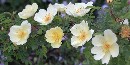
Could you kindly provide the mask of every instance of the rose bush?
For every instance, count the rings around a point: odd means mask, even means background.
[[[98,6],[97,6],[92,2],[91,1],[85,4],[86,3],[74,3],[70,2],[66,5],[57,3],[51,4],[49,4],[47,8],[41,8],[38,3],[34,3],[26,5],[22,10],[16,12],[14,11],[13,13],[9,12],[2,12],[0,15],[0,48],[1,52],[0,54],[1,58],[0,61],[6,65],[10,64],[10,62],[12,62],[16,65],[80,65],[101,65],[105,64],[112,65],[129,65],[130,63],[130,27],[129,23],[130,15],[130,5],[126,2],[129,2],[126,0],[106,0],[108,7],[106,8],[102,8]],[[98,11],[98,16],[94,16],[94,11]],[[100,60],[102,61],[97,61]]]

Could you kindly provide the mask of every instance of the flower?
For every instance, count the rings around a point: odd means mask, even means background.
[[[64,35],[63,31],[60,27],[56,26],[58,27],[52,28],[49,30],[47,30],[45,35],[47,43],[48,42],[52,44],[50,45],[54,48],[59,48],[61,46],[62,42],[61,42]]]
[[[21,25],[22,26],[19,26],[15,25],[10,28],[10,31],[8,35],[10,36],[10,40],[17,45],[22,45],[26,43],[28,38],[29,38],[29,34],[31,33],[31,24],[27,22],[29,21],[26,20],[22,22]]]
[[[92,37],[92,33],[93,35],[94,30],[91,29],[90,31],[88,25],[87,20],[85,23],[84,19],[80,24],[75,24],[70,30],[73,35],[71,39],[71,45],[76,48],[79,46],[81,46],[85,44],[87,40],[88,42]]]
[[[57,11],[61,12],[65,12],[66,6],[64,4],[60,4],[56,3],[52,6],[55,6],[53,7],[57,9]]]
[[[31,4],[33,5],[26,5],[25,9],[23,9],[23,11],[18,13],[19,17],[23,19],[26,19],[34,15],[38,8],[38,5],[35,3]]]
[[[117,57],[119,54],[119,47],[117,43],[116,44],[117,39],[116,34],[115,34],[109,29],[108,29],[104,31],[104,36],[100,35],[101,34],[94,36],[96,37],[92,38],[92,44],[95,46],[91,49],[91,53],[94,54],[95,54],[94,57],[95,60],[100,60],[101,59],[102,60],[102,64],[106,64],[104,63],[108,64],[111,56],[112,54],[112,57]]]
[[[128,19],[125,19],[123,23],[123,24],[128,25],[129,25]]]
[[[110,3],[114,0],[107,0],[107,3]]]
[[[122,38],[129,38],[130,36],[130,27],[127,25],[123,25],[125,26],[122,26],[120,34]]]
[[[47,8],[47,12],[45,9],[40,9],[38,13],[35,14],[34,20],[40,23],[42,24],[40,25],[46,25],[52,22],[52,21],[54,17],[57,13],[57,9],[56,9],[51,5]]]
[[[90,11],[91,8],[86,8],[89,6],[94,6],[92,4],[94,3],[92,2],[88,2],[87,4],[83,3],[77,3],[73,4],[70,2],[66,7],[66,12],[67,14],[75,17],[82,16],[83,16]]]

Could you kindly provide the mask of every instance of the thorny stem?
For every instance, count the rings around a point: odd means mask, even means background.
[[[117,19],[114,13],[113,12],[111,5],[109,8],[110,15],[114,18],[115,21],[117,21],[116,18]]]
[[[112,8],[110,6],[110,10],[109,8],[111,16],[115,19],[116,22],[116,17],[114,13],[113,12]]]
[[[121,19],[114,14],[113,11],[112,7],[110,5],[109,10],[110,14],[114,19],[116,22],[122,22],[124,20],[122,19]]]

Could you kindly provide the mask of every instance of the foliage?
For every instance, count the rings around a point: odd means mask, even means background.
[[[93,37],[94,36],[98,34],[102,34],[104,30],[109,29],[111,29],[117,35],[118,39],[118,43],[120,47],[120,51],[119,56],[115,58],[111,58],[111,59],[108,65],[129,65],[130,63],[130,40],[127,38],[121,38],[120,33],[122,25],[119,23],[122,21],[127,18],[130,19],[130,6],[128,3],[127,5],[127,0],[122,0],[118,1],[116,0],[108,5],[111,6],[105,9],[101,9],[100,7],[90,7],[92,8],[90,12],[84,16],[82,17],[76,17],[65,15],[67,16],[61,17],[61,15],[60,14],[55,16],[54,20],[49,25],[45,26],[40,25],[35,21],[34,21],[33,17],[29,18],[28,20],[32,25],[32,31],[30,36],[26,44],[22,45],[14,45],[10,40],[8,35],[10,27],[14,25],[20,25],[23,20],[19,18],[16,11],[17,9],[12,12],[2,12],[0,15],[0,50],[2,51],[1,55],[4,55],[3,59],[0,60],[0,61],[5,63],[5,65],[7,65],[12,62],[16,64],[14,65],[72,65],[76,64],[77,65],[81,63],[84,65],[102,65],[101,61],[98,61],[94,60],[93,56],[91,53],[91,49],[93,46],[91,42],[91,40],[84,45],[85,48],[82,54],[81,51],[81,47],[77,48],[75,48],[71,46],[71,42],[70,40],[72,35],[70,31],[70,28],[75,24],[81,23],[79,22],[83,20],[84,20],[88,21],[90,28],[95,29]],[[57,49],[53,49],[49,43],[45,41],[45,32],[49,29],[56,26],[58,26],[62,28],[64,32],[67,39],[62,41],[63,43],[61,47]],[[97,17],[92,13],[96,10],[99,10],[98,15]],[[20,5],[15,1],[10,1],[12,2],[16,2],[12,7],[16,5]],[[37,0],[38,3],[39,1],[39,5],[43,5],[40,2],[40,0]],[[41,7],[39,8],[45,8],[43,7],[45,6]],[[116,19],[120,19],[121,21],[120,21]],[[34,1],[34,0],[31,3],[36,1]]]

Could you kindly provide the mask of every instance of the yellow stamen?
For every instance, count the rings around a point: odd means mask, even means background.
[[[51,16],[50,13],[46,15],[44,20],[46,21],[44,22],[49,22],[47,21],[51,20]]]
[[[56,32],[51,33],[53,34],[52,38],[54,38],[52,39],[56,41],[54,42],[60,42],[62,37],[62,35],[60,35]]]
[[[26,38],[24,37],[28,34],[26,32],[22,31],[18,31],[18,37],[21,39]]]
[[[76,13],[79,13],[81,10],[81,8],[80,8],[76,10]]]
[[[81,31],[81,35],[79,36],[78,37],[80,41],[84,41],[85,40],[87,36],[86,32]]]
[[[111,45],[107,43],[104,43],[103,48],[104,53],[105,52],[109,52],[109,50],[111,47]]]

